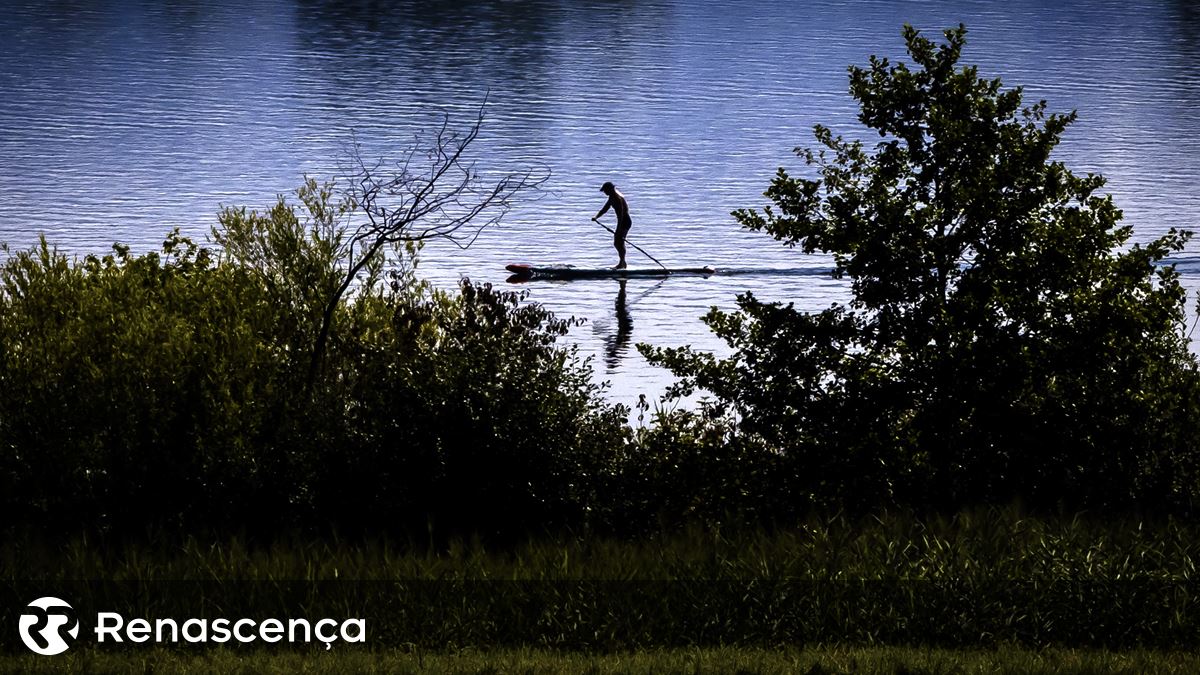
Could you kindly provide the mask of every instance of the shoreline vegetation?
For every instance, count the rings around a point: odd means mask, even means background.
[[[192,615],[294,618],[298,607],[364,617],[375,648],[408,646],[439,654],[461,649],[541,648],[598,653],[632,650],[730,647],[760,649],[827,645],[986,648],[1188,649],[1200,632],[1200,588],[1195,581],[1200,539],[1196,525],[1173,518],[1158,520],[1033,516],[1011,507],[965,511],[951,517],[920,518],[911,513],[811,518],[793,528],[772,530],[690,528],[636,540],[600,536],[538,537],[498,548],[476,540],[426,541],[281,539],[269,545],[240,539],[162,538],[137,544],[80,537],[59,547],[45,547],[39,537],[11,540],[0,548],[0,569],[6,586],[20,596],[41,587],[69,595],[82,616],[95,609],[151,619]]]
[[[203,581],[219,580],[324,582],[345,579],[360,581],[631,581],[916,581],[933,579],[994,581],[1055,580],[1088,582],[1191,581],[1200,562],[1200,526],[1186,518],[1078,513],[1057,516],[1034,514],[1016,506],[975,508],[948,515],[921,516],[908,510],[853,516],[844,513],[808,517],[790,527],[766,528],[691,525],[632,538],[599,534],[532,535],[519,541],[493,545],[476,536],[444,540],[422,537],[314,537],[306,533],[263,540],[244,536],[221,538],[162,532],[131,540],[84,534],[53,543],[39,533],[9,536],[0,548],[0,576],[13,582],[28,579],[59,581],[109,579],[124,582]]]
[[[727,648],[656,650],[600,655],[573,654],[546,650],[465,650],[444,655],[401,650],[380,652],[288,654],[257,652],[246,654],[223,651],[195,655],[166,650],[152,650],[138,658],[104,653],[71,654],[56,662],[34,657],[0,658],[0,673],[110,673],[149,672],[247,674],[290,673],[446,673],[472,675],[519,673],[529,675],[574,674],[579,673],[645,675],[713,673],[835,675],[946,675],[964,673],[992,673],[1018,675],[1092,675],[1096,673],[1186,675],[1200,670],[1200,657],[1190,651],[1159,652],[1139,649],[1116,653],[1102,650],[1046,649],[945,650],[896,647],[828,648],[766,650]]]
[[[13,626],[28,599],[61,592],[81,615],[100,609],[145,617],[364,612],[379,650],[322,656],[311,669],[542,671],[957,672],[992,668],[1011,672],[1186,671],[1200,628],[1195,515],[1200,504],[1200,366],[1185,336],[1186,294],[1168,257],[1188,245],[1187,231],[1136,246],[1098,175],[1076,176],[1050,155],[1076,114],[1058,115],[958,63],[967,32],[961,25],[936,43],[904,27],[911,65],[876,58],[850,70],[850,89],[877,144],[845,140],[817,126],[818,151],[798,151],[813,179],[778,172],[765,193],[772,207],[733,213],[740,224],[807,251],[832,254],[855,299],[814,314],[740,295],[736,312],[711,311],[703,320],[734,349],[726,360],[688,349],[638,348],[680,378],[670,396],[706,392],[693,410],[664,406],[631,428],[628,409],[606,402],[587,362],[556,341],[574,324],[515,294],[463,280],[457,293],[434,292],[417,275],[420,244],[434,235],[465,243],[546,180],[541,171],[518,171],[489,186],[465,155],[483,120],[461,134],[444,125],[395,165],[357,159],[358,174],[345,190],[313,180],[263,211],[224,209],[206,247],[173,232],[159,252],[70,259],[48,244],[9,254],[0,268],[0,584],[7,597],[0,624]],[[94,645],[45,666],[22,656],[16,631],[0,632],[0,669],[278,671],[310,666],[296,654],[156,650],[115,654]]]

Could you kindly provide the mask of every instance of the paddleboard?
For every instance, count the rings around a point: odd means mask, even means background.
[[[626,268],[622,269],[600,268],[580,268],[568,266],[554,266],[538,267],[522,264],[510,264],[505,268],[514,275],[508,281],[518,281],[538,279],[557,280],[644,277],[661,277],[679,275],[690,275],[709,276],[716,273],[716,269],[711,267],[673,268]]]

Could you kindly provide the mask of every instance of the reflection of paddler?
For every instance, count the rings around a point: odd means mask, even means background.
[[[626,269],[626,255],[625,238],[632,225],[627,202],[623,194],[617,190],[612,182],[605,182],[599,189],[610,198],[592,220],[597,222],[612,207],[617,217],[617,226],[614,236],[614,245],[619,255],[619,262],[613,269]]]
[[[628,308],[626,290],[627,281],[622,278],[619,282],[619,290],[615,300],[614,309],[616,317],[617,329],[615,335],[605,339],[605,348],[606,364],[610,372],[616,369],[630,342],[633,326],[632,318]]]

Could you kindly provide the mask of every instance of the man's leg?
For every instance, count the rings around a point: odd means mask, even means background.
[[[614,237],[614,245],[619,255],[619,264],[613,269],[622,269],[626,268],[626,253],[625,238],[628,228],[624,228],[618,227]]]

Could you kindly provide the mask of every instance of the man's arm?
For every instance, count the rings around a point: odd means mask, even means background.
[[[603,207],[592,219],[594,221],[598,221],[612,206],[614,201],[611,196]]]

